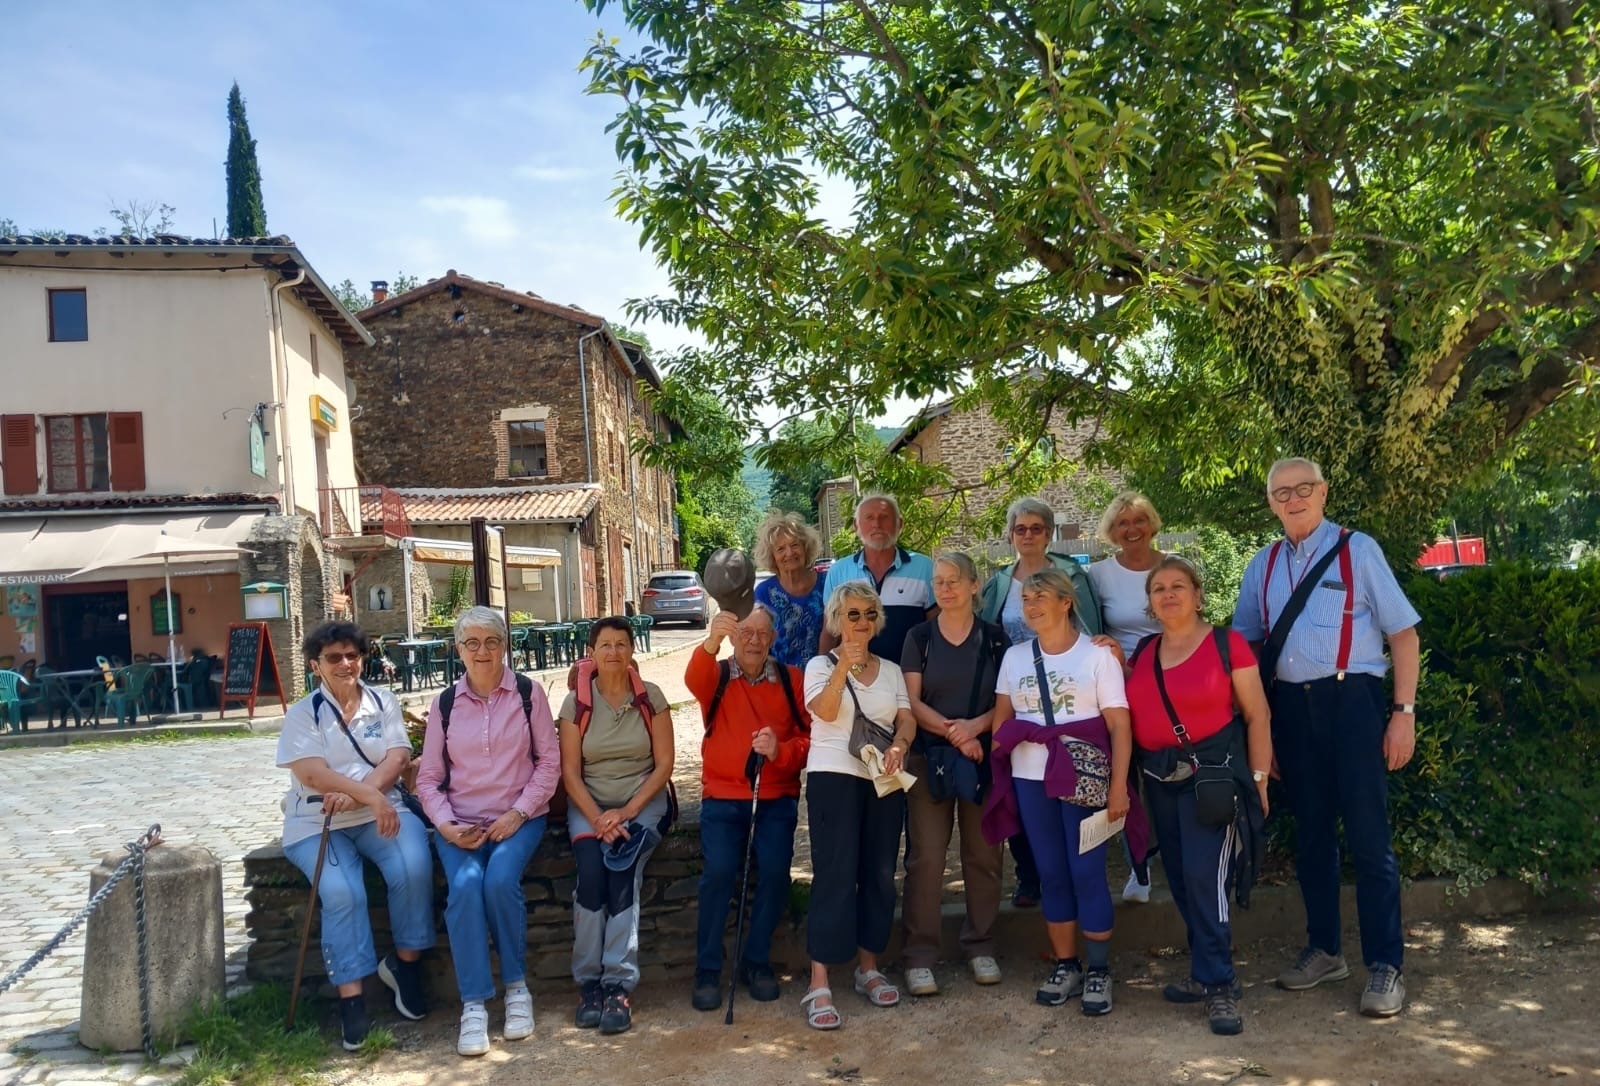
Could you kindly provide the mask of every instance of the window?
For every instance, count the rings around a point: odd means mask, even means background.
[[[508,476],[515,478],[542,477],[548,475],[546,436],[546,421],[541,419],[507,422],[508,456]]]
[[[84,341],[88,340],[86,290],[81,288],[68,289],[52,289],[48,291],[49,317],[49,340],[55,342]]]
[[[309,346],[309,361],[313,374],[320,375],[318,337],[313,331],[310,335]]]
[[[53,493],[144,490],[145,484],[141,414],[134,412],[44,417],[47,451],[47,488]]]

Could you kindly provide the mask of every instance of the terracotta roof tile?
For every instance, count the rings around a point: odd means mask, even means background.
[[[217,494],[120,494],[97,497],[69,498],[45,497],[0,500],[0,515],[25,512],[31,514],[78,510],[100,510],[181,508],[197,506],[277,506],[277,496],[245,493],[221,493]]]
[[[390,488],[403,502],[407,517],[413,525],[469,523],[476,516],[502,523],[568,522],[587,516],[600,501],[600,484],[580,483],[538,486],[443,489],[429,488]],[[370,510],[363,502],[362,519],[378,519],[380,515],[375,500]]]

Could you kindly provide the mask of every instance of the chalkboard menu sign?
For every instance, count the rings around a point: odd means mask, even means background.
[[[247,703],[249,714],[252,718],[256,702],[263,695],[276,696],[282,705],[286,706],[268,629],[264,622],[230,624],[224,665],[222,689],[219,701],[219,718],[232,700]]]

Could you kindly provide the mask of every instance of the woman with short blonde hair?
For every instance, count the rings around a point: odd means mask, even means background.
[[[774,512],[757,529],[754,552],[757,568],[773,571],[775,575],[760,582],[755,589],[755,600],[772,612],[776,636],[771,654],[779,663],[803,669],[816,651],[823,625],[824,580],[813,567],[821,548],[821,538],[817,530],[794,512]]]

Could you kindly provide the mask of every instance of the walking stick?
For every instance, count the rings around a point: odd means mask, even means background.
[[[323,821],[316,861],[312,878],[310,896],[300,940],[285,1027],[285,1033],[292,1032],[299,994],[303,978],[304,961],[307,952],[312,918],[318,902],[318,890],[325,859],[333,814],[328,812]]]
[[[736,925],[736,936],[734,960],[730,978],[730,988],[724,1024],[733,1024],[733,1008],[737,989],[739,965],[741,960],[743,930],[751,862],[753,853],[755,825],[761,773],[765,758],[758,753],[755,757],[755,773],[752,783],[752,798],[750,822]]]

